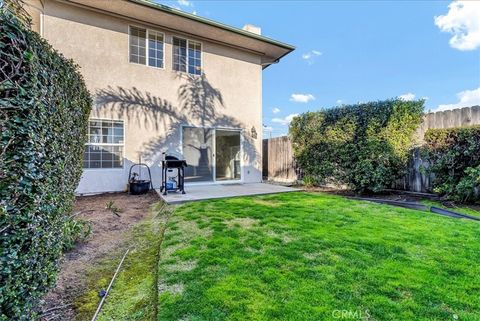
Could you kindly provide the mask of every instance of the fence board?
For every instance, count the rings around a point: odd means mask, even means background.
[[[274,181],[288,183],[294,182],[299,179],[300,171],[296,163],[294,158],[292,145],[290,139],[286,136],[279,137],[263,140],[263,173],[264,179]]]

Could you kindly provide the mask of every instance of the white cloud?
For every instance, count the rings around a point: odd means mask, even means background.
[[[451,47],[461,50],[473,50],[480,47],[480,2],[476,1],[454,1],[448,5],[449,10],[446,15],[436,16],[434,18],[435,25],[442,31],[451,33],[453,36],[449,42]]]
[[[312,100],[315,100],[315,97],[311,94],[292,94],[290,98],[290,101],[301,103],[307,103]]]
[[[272,107],[272,111],[275,115],[276,114],[280,112],[280,109],[276,107],[274,107],[273,109]]]
[[[264,132],[272,132],[273,131],[273,127],[269,126],[264,126],[263,128]]]
[[[339,99],[336,101],[336,104],[340,104],[338,105],[343,104],[343,100]]]
[[[412,93],[405,93],[407,94],[400,95],[399,98],[405,101],[411,101],[415,99],[416,95]]]
[[[312,50],[306,53],[302,54],[302,59],[306,60],[309,64],[313,64],[315,59],[315,57],[323,55],[321,54],[323,53],[317,50]]]
[[[273,118],[272,121],[273,123],[277,123],[283,125],[289,125],[293,118],[299,115],[299,114],[294,113],[296,114],[291,114],[287,116],[284,118]]]
[[[177,0],[177,3],[182,6],[189,7],[189,6],[193,6],[193,3],[191,1],[185,0]]]
[[[459,100],[457,103],[451,104],[447,104],[439,105],[437,109],[434,111],[441,111],[448,110],[465,107],[469,107],[477,105],[480,105],[480,87],[475,89],[469,90],[467,90],[457,93],[456,97],[457,96]]]

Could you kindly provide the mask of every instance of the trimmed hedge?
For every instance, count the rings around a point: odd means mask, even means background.
[[[426,144],[423,148],[423,156],[429,161],[430,165],[427,170],[428,173],[434,174],[433,185],[435,192],[442,194],[453,200],[461,202],[480,202],[480,125],[475,126],[448,129],[430,129],[426,132],[425,137]]]
[[[344,184],[358,192],[378,191],[390,187],[393,181],[405,173],[410,149],[414,141],[414,133],[422,120],[424,100],[412,101],[405,101],[398,99],[382,101],[343,106],[314,112],[308,112],[294,118],[289,129],[289,134],[292,140],[295,156],[310,183],[323,184],[330,182],[337,184]]]
[[[0,320],[31,320],[35,318],[34,308],[38,299],[54,284],[63,242],[64,226],[74,201],[74,191],[80,179],[84,147],[86,140],[88,119],[91,108],[91,97],[74,62],[63,57],[36,33],[30,30],[28,21],[19,18],[18,2],[11,0],[0,9],[0,124],[1,128],[0,193]]]

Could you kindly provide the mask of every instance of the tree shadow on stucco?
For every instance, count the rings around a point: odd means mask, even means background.
[[[171,102],[153,95],[149,92],[143,92],[135,87],[128,89],[118,86],[116,88],[109,86],[104,89],[97,90],[95,97],[95,101],[97,110],[109,110],[112,114],[116,114],[118,118],[122,119],[125,117],[130,121],[134,121],[141,127],[143,122],[143,128],[148,129],[152,126],[158,131],[162,125],[167,126],[171,121],[175,122],[180,120],[185,116],[180,113],[178,109],[173,106]]]
[[[184,83],[178,88],[178,99],[182,110],[191,114],[192,118],[195,120],[199,120],[203,128],[204,127],[211,123],[211,120],[218,116],[217,107],[225,108],[223,97],[220,91],[212,86],[204,74],[200,75],[193,75],[181,73],[176,74],[177,79]]]
[[[207,78],[206,74],[198,75],[193,75],[182,73],[178,73],[175,77],[183,82],[180,86],[177,93],[182,115],[188,114],[189,121],[185,122],[182,120],[171,126],[170,130],[166,135],[162,135],[150,141],[144,145],[144,156],[149,157],[152,162],[158,155],[159,148],[169,153],[169,152],[180,153],[182,149],[181,135],[182,125],[191,125],[205,128],[204,132],[204,143],[208,140],[208,128],[223,128],[242,129],[244,138],[243,147],[244,159],[248,162],[255,160],[259,160],[259,154],[254,145],[254,140],[257,139],[256,134],[256,130],[252,128],[254,135],[252,135],[246,124],[235,118],[222,112],[227,106],[222,95],[220,90],[214,87]],[[196,146],[190,146],[199,150],[202,158],[207,156],[203,154],[207,150],[201,150]]]
[[[244,140],[243,145],[244,160],[248,162],[260,159],[254,144],[256,128],[248,130],[245,124],[233,117],[225,114],[220,110],[227,108],[220,90],[212,86],[205,74],[199,75],[193,75],[182,73],[177,73],[174,79],[180,83],[177,93],[179,106],[175,106],[170,102],[147,92],[143,92],[135,87],[128,89],[121,87],[107,87],[96,92],[96,108],[100,111],[105,109],[121,118],[126,117],[128,121],[135,121],[140,126],[147,130],[151,123],[156,130],[165,130],[161,134],[147,142],[140,148],[142,159],[149,162],[153,165],[159,165],[162,152],[173,154],[180,154],[182,150],[182,126],[189,126],[207,128],[228,128],[243,129]],[[199,150],[201,157],[208,157],[207,150],[201,149],[197,146],[189,146]],[[204,130],[204,143],[208,138],[208,131]]]

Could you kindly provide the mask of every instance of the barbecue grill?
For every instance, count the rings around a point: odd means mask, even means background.
[[[184,169],[187,165],[186,161],[175,156],[171,155],[165,155],[162,161],[162,185],[159,192],[163,192],[163,195],[167,195],[167,191],[180,191],[185,195],[184,184],[184,176],[185,172]],[[173,176],[175,171],[176,169],[177,175]]]

